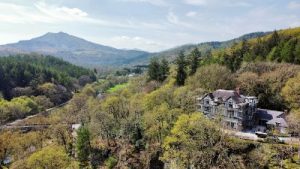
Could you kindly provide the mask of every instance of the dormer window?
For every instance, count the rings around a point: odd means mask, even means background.
[[[205,104],[209,104],[209,100],[205,100]]]

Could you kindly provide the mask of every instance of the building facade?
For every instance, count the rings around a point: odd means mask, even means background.
[[[204,97],[197,98],[197,103],[198,111],[203,112],[207,117],[211,118],[215,118],[219,116],[223,119],[223,123],[224,127],[232,128],[233,129],[240,130],[250,128],[254,125],[253,122],[253,116],[256,111],[258,101],[256,97],[252,96],[247,96],[241,95],[238,91],[232,90],[221,90],[221,89],[211,93],[209,93],[203,96]]]
[[[252,130],[262,132],[266,132],[271,129],[278,129],[282,133],[286,131],[287,125],[284,116],[285,112],[257,108],[258,101],[257,97],[253,96],[245,96],[240,94],[239,90],[224,90],[220,89],[210,93],[209,93],[201,97],[197,98],[197,111],[205,113],[203,114],[212,119],[220,117],[222,119],[223,127],[232,129],[237,130]]]

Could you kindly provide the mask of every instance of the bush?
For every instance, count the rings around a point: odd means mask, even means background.
[[[118,160],[114,157],[112,156],[108,158],[105,162],[106,167],[108,167],[110,169],[114,168],[117,164]]]

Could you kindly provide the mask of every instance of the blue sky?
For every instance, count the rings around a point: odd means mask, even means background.
[[[94,42],[119,48],[134,49],[140,49],[150,51],[159,51],[187,43],[196,43],[208,41],[216,41],[227,40],[241,35],[247,33],[258,31],[263,31],[300,26],[300,0],[0,0],[0,44],[15,42],[19,40],[28,39],[42,35],[48,32],[57,32],[62,31]]]

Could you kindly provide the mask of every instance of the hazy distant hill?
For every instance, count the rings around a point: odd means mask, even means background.
[[[238,38],[227,41],[221,42],[217,41],[213,42],[208,42],[197,44],[189,44],[170,49],[162,52],[155,53],[151,53],[143,51],[137,50],[128,50],[118,49],[94,43],[85,40],[68,34],[66,33],[60,32],[58,33],[48,33],[42,36],[28,40],[23,40],[16,43],[8,44],[0,46],[0,56],[6,56],[11,54],[26,53],[31,53],[33,52],[50,55],[61,58],[77,65],[84,66],[94,67],[115,66],[119,66],[141,64],[147,64],[150,57],[154,56],[167,58],[168,60],[172,60],[178,55],[179,51],[183,50],[187,54],[197,46],[201,52],[205,52],[209,50],[229,47],[236,42],[240,42],[244,39],[249,39],[263,36],[269,33],[259,32],[247,34],[242,36]]]
[[[238,43],[242,41],[243,40],[248,40],[254,38],[265,36],[266,35],[271,33],[269,32],[253,32],[255,33],[250,33],[231,40],[221,42],[221,41],[206,42],[197,44],[190,44],[184,45],[177,47],[158,53],[155,54],[155,56],[160,57],[164,57],[168,59],[169,60],[173,60],[177,56],[180,51],[184,51],[185,54],[189,54],[193,49],[197,47],[201,52],[206,52],[210,50],[217,49],[226,48],[231,46],[235,43]]]
[[[6,55],[20,53],[28,53],[35,52],[43,54],[47,54],[62,58],[63,59],[72,63],[83,66],[116,66],[130,64],[134,63],[137,60],[147,60],[151,53],[137,50],[123,50],[101,45],[87,41],[83,39],[65,33],[61,32],[58,33],[48,33],[40,37],[34,38],[30,40],[19,41],[18,43],[9,44],[0,46],[0,55]]]

